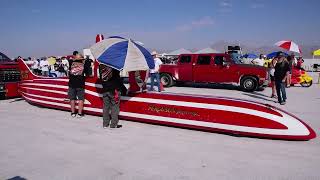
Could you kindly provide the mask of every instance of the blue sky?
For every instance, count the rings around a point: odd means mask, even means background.
[[[62,55],[69,54],[75,49],[79,49],[90,46],[94,41],[96,33],[101,33],[106,36],[121,35],[143,42],[147,48],[162,50],[173,50],[181,47],[188,48],[202,48],[207,47],[221,40],[244,43],[258,46],[265,45],[271,45],[279,40],[291,39],[300,44],[320,45],[320,25],[317,21],[320,17],[320,0],[314,0],[196,0],[121,0],[85,0],[55,0],[51,1],[37,0],[0,0],[0,18],[1,22],[0,35],[0,51],[5,53],[12,57],[20,55],[29,56]]]

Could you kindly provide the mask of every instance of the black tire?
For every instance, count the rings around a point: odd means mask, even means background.
[[[184,84],[184,82],[180,81],[176,81],[175,84],[175,86],[183,86]]]
[[[5,93],[0,93],[0,100],[2,100],[7,99],[5,97]]]
[[[164,87],[171,87],[172,86],[174,82],[172,76],[168,74],[164,73],[165,74],[161,74],[160,80]]]
[[[306,82],[301,83],[299,84],[303,87],[310,87],[312,84],[313,83],[312,80],[308,83]]]
[[[240,86],[242,90],[248,92],[252,92],[256,90],[258,85],[256,78],[249,76],[247,77],[245,77],[241,79]]]

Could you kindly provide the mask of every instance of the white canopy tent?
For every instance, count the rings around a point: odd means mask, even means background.
[[[181,54],[191,54],[192,52],[183,48],[179,49],[178,49],[167,54],[168,55],[177,56]]]
[[[194,53],[197,54],[202,54],[217,53],[221,53],[221,52],[216,50],[209,47],[204,49],[203,49],[196,52]]]

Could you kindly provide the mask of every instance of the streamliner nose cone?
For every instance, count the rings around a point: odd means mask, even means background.
[[[104,40],[104,36],[101,34],[97,34],[96,37],[96,43],[100,42],[100,41]]]

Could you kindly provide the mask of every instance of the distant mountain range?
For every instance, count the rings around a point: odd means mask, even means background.
[[[268,54],[275,51],[279,51],[282,49],[275,46],[266,46],[268,45],[260,46],[256,46],[242,43],[240,45],[242,49],[243,53],[253,53],[257,55],[262,54]],[[318,49],[320,49],[320,45],[302,45],[304,44],[300,45],[303,57],[306,58],[312,58],[312,52]],[[238,43],[232,42],[223,41],[219,41],[214,43],[210,46],[210,47],[221,52],[225,52],[226,49],[228,45],[239,45]],[[194,48],[192,49],[187,49],[190,50],[191,52],[195,52],[201,49]],[[165,50],[167,51],[162,50],[159,52],[170,52],[174,50]]]
[[[253,53],[258,55],[261,54],[268,54],[275,51],[279,51],[282,49],[275,46],[254,46],[246,44],[240,44],[241,47],[244,53]],[[320,45],[300,45],[301,50],[304,58],[312,58],[312,52],[320,48]],[[211,45],[212,48],[220,51],[224,52],[226,47],[229,45],[239,45],[239,44],[227,42],[225,41],[220,41]]]

